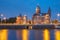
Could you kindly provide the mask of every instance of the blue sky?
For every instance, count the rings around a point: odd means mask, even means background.
[[[52,19],[56,19],[57,17],[57,15],[55,14],[60,13],[60,0],[0,0],[0,15],[1,13],[5,15],[4,16],[8,17],[6,18],[18,16],[20,14],[25,15],[25,13],[28,17],[29,18],[31,19],[33,14],[35,13],[35,9],[38,3],[41,9],[42,14],[43,13],[47,12],[49,7],[51,8]]]

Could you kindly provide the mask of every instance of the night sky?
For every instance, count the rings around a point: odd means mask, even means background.
[[[53,20],[57,18],[57,14],[60,13],[60,0],[0,0],[0,15],[1,13],[5,15],[4,16],[8,17],[6,18],[18,16],[20,14],[29,16],[27,17],[31,19],[33,14],[35,13],[35,9],[38,3],[41,9],[41,13],[43,13],[47,12],[49,7],[51,8],[51,11],[52,15],[51,13],[52,17]]]

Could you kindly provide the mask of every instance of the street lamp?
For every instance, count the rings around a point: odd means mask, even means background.
[[[59,12],[57,15],[58,16],[60,16]]]
[[[59,19],[60,14],[58,12],[57,17],[58,21]]]
[[[1,17],[3,17],[3,14],[1,14]]]
[[[5,15],[1,14],[0,17],[1,15],[1,24],[2,22],[2,17]]]
[[[6,23],[6,19],[8,18],[4,17],[3,19]]]

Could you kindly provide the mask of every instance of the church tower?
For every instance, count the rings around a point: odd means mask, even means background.
[[[33,14],[32,21],[33,24],[40,24],[40,9],[39,5],[37,5],[36,10],[37,11]]]
[[[40,14],[40,9],[39,5],[37,5],[36,10],[36,14]]]
[[[49,6],[48,13],[51,19],[51,10]]]

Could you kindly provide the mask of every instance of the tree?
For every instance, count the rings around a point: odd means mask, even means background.
[[[16,17],[12,17],[8,19],[8,23],[15,23],[16,21]]]

